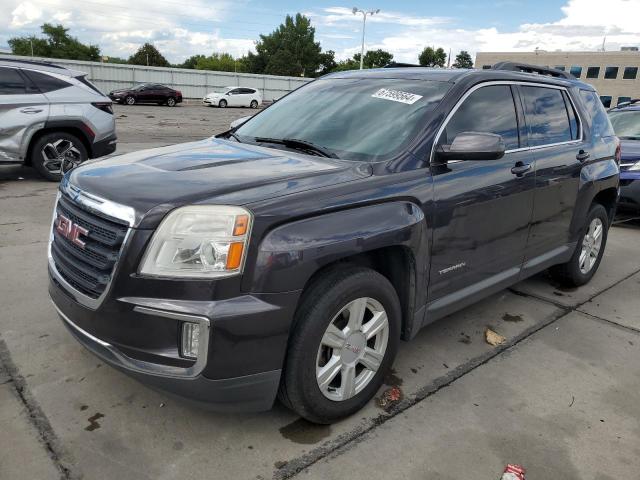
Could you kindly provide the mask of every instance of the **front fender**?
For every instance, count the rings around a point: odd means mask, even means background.
[[[309,279],[317,270],[330,263],[372,250],[393,246],[401,246],[409,248],[413,252],[418,271],[422,273],[426,255],[425,217],[422,210],[413,203],[406,201],[395,201],[339,211],[299,220],[277,227],[267,234],[260,244],[253,275],[252,292],[273,293],[302,289]]]

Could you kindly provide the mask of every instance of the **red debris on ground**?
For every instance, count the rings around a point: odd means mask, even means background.
[[[378,404],[382,409],[388,410],[392,405],[396,403],[402,399],[402,392],[400,388],[395,386],[384,391],[382,395],[378,400]]]
[[[500,480],[525,480],[525,470],[522,466],[513,464],[507,464],[504,471],[503,475]]]

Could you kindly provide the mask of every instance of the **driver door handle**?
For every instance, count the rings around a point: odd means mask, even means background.
[[[511,172],[519,177],[523,175],[530,170],[532,169],[531,164],[525,164],[522,162],[517,162],[515,166],[511,169]]]
[[[44,110],[33,107],[28,107],[20,110],[21,113],[32,114],[39,113],[43,111]]]

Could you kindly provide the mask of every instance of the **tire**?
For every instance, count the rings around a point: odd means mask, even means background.
[[[577,287],[588,283],[595,274],[602,259],[606,244],[610,222],[606,209],[600,204],[594,202],[588,213],[585,224],[582,229],[581,236],[575,251],[571,258],[567,263],[554,266],[550,270],[551,277],[565,287]]]
[[[359,267],[344,266],[326,271],[305,290],[294,318],[294,326],[290,339],[278,397],[283,404],[311,422],[322,424],[328,424],[355,413],[371,400],[380,387],[395,358],[400,337],[401,309],[395,289],[385,277],[373,270]],[[365,313],[362,330],[350,329],[352,311]],[[386,313],[387,324],[367,340],[366,330],[373,328],[374,314],[379,326],[384,319],[380,312]],[[353,313],[354,325],[361,316]],[[331,348],[325,344],[329,340],[337,346]],[[369,365],[375,365],[374,370],[361,363],[366,361]],[[325,381],[324,388],[320,387],[322,377]],[[350,390],[346,385],[354,385]],[[331,325],[332,332],[327,332]]]
[[[130,95],[126,97],[124,103],[126,103],[128,105],[134,105],[136,102],[135,98],[132,96]]]
[[[255,109],[257,109],[259,105],[257,100],[252,100],[250,104],[250,108]]]
[[[30,163],[44,178],[50,181],[59,181],[65,173],[69,171],[88,159],[88,153],[86,148],[80,139],[74,135],[64,132],[52,132],[39,137],[32,146],[30,150]]]
[[[166,102],[167,106],[171,107],[175,107],[176,103],[176,101],[174,97],[169,97]]]
[[[223,99],[224,100],[220,100],[218,105],[220,109],[221,108],[226,108],[227,106],[227,101]]]

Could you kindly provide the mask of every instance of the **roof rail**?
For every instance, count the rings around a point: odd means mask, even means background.
[[[611,108],[610,110],[613,110],[617,108],[621,108],[636,104],[636,103],[640,102],[640,98],[635,98],[637,99],[632,99],[628,101],[618,103],[616,106]]]
[[[574,76],[567,72],[557,69],[522,63],[516,62],[505,61],[494,64],[490,69],[497,70],[512,71],[530,73],[574,80]]]
[[[8,62],[28,64],[33,65],[44,66],[52,68],[57,68],[67,70],[65,67],[48,62],[43,61],[27,60],[16,59],[3,57],[0,57],[0,62]]]
[[[396,62],[392,62],[382,67],[385,68],[404,68],[419,67],[423,67],[420,65],[416,64],[404,63]]]

